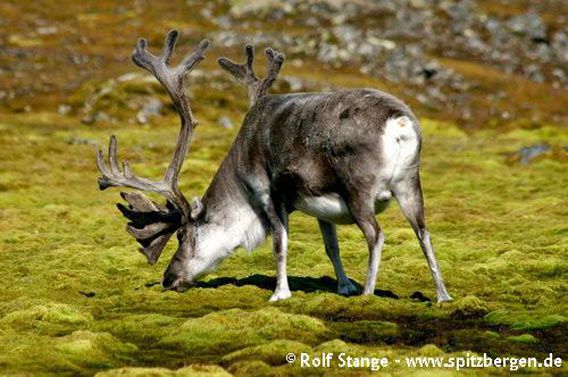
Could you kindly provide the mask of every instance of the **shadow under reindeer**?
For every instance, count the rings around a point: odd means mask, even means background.
[[[199,282],[195,286],[202,288],[216,288],[227,285],[242,286],[252,285],[267,290],[274,290],[276,286],[276,277],[258,274],[256,274],[243,278],[221,277]],[[290,291],[302,291],[307,293],[316,292],[326,292],[337,293],[337,280],[327,276],[323,276],[318,278],[294,276],[288,276]],[[389,290],[384,290],[376,289],[374,292],[375,296],[396,299],[401,298],[396,294]],[[361,293],[363,287],[355,281],[351,280],[353,284],[357,287]]]

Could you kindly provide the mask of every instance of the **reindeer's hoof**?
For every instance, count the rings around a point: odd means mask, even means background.
[[[345,282],[340,282],[338,285],[338,294],[344,296],[351,296],[359,294],[360,290],[349,280]]]
[[[450,295],[446,293],[446,294],[438,296],[437,301],[438,303],[447,302],[453,301],[453,299]]]
[[[288,289],[285,290],[283,289],[279,290],[274,292],[274,293],[269,300],[270,302],[274,302],[290,298],[292,295],[290,290]]]

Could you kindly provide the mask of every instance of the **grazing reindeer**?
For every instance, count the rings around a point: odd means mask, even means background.
[[[152,73],[169,93],[181,118],[181,128],[173,158],[163,180],[156,182],[135,176],[125,161],[122,172],[116,160],[116,139],[112,136],[109,149],[109,166],[105,164],[101,150],[96,159],[102,176],[99,180],[100,189],[118,186],[159,193],[167,198],[167,206],[160,206],[138,193],[121,194],[130,206],[118,205],[130,222],[127,229],[139,242],[150,263],[155,263],[172,233],[177,233],[179,246],[164,275],[163,287],[181,292],[209,272],[240,245],[250,250],[261,244],[270,232],[273,236],[273,248],[277,261],[277,284],[270,301],[291,297],[286,271],[288,215],[296,209],[317,218],[324,239],[325,249],[333,264],[338,281],[338,293],[346,295],[356,293],[357,289],[347,278],[340,259],[335,224],[357,224],[365,236],[369,251],[369,266],[363,293],[373,295],[384,237],[374,215],[385,209],[391,197],[395,197],[415,232],[428,262],[437,290],[438,301],[452,300],[444,285],[424,221],[423,200],[419,177],[419,155],[421,140],[418,122],[408,107],[396,98],[382,92],[368,89],[344,90],[328,93],[302,93],[282,95],[267,95],[268,90],[280,71],[285,56],[270,49],[265,50],[269,64],[266,78],[260,80],[253,71],[253,47],[246,46],[247,63],[241,65],[224,58],[219,59],[220,66],[247,86],[250,107],[239,133],[202,199],[194,199],[190,204],[178,189],[177,180],[196,123],[183,90],[183,80],[202,58],[207,44],[206,40],[174,69],[168,65],[178,34],[174,30],[167,35],[162,56],[154,56],[146,50],[147,42],[140,39],[133,55],[134,62]]]

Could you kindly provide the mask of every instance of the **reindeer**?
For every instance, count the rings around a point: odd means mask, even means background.
[[[202,198],[188,201],[178,187],[179,174],[197,123],[184,90],[184,80],[202,59],[209,42],[205,40],[175,68],[168,65],[179,33],[172,30],[166,37],[162,55],[156,56],[148,51],[146,39],[139,40],[132,56],[134,63],[153,74],[169,94],[181,121],[181,128],[171,162],[162,181],[154,181],[134,175],[126,160],[120,170],[117,160],[117,141],[113,135],[110,140],[108,166],[101,150],[97,155],[97,163],[101,176],[98,182],[101,190],[114,186],[161,194],[167,199],[165,206],[157,204],[140,193],[121,193],[128,205],[118,204],[120,210],[129,221],[127,230],[142,246],[140,250],[151,264],[155,263],[172,235],[177,233],[178,247],[164,274],[162,285],[167,290],[184,291],[212,270],[239,246],[252,251],[271,233],[277,270],[276,288],[269,301],[276,301],[291,297],[286,270],[288,222],[289,214],[296,210],[317,218],[327,252],[337,277],[339,295],[358,294],[356,286],[348,279],[341,262],[335,224],[357,224],[365,237],[369,253],[368,268],[363,294],[373,295],[385,237],[375,217],[395,198],[417,236],[433,277],[439,302],[451,300],[444,284],[425,223],[423,199],[419,175],[419,158],[421,135],[417,119],[406,105],[391,95],[372,89],[341,90],[336,92],[269,95],[268,91],[282,67],[285,56],[269,48],[265,50],[269,62],[265,79],[258,78],[253,69],[254,51],[251,45],[245,46],[246,62],[240,65],[224,57],[218,60],[219,65],[247,87],[250,106],[237,137]]]

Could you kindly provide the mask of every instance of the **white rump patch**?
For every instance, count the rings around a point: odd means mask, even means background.
[[[398,180],[407,169],[412,168],[418,154],[419,138],[412,120],[406,116],[389,119],[386,123],[383,138],[383,153],[384,161],[383,170],[388,183]]]
[[[413,167],[418,153],[419,139],[418,133],[412,120],[406,116],[387,120],[382,140],[383,158],[383,165],[375,167],[380,171],[377,183],[377,189],[374,206],[376,215],[385,210],[392,196],[390,185],[404,176],[406,170]],[[332,193],[320,196],[306,197],[299,198],[294,204],[296,209],[308,215],[336,224],[353,224],[353,219],[344,200],[337,194]]]

